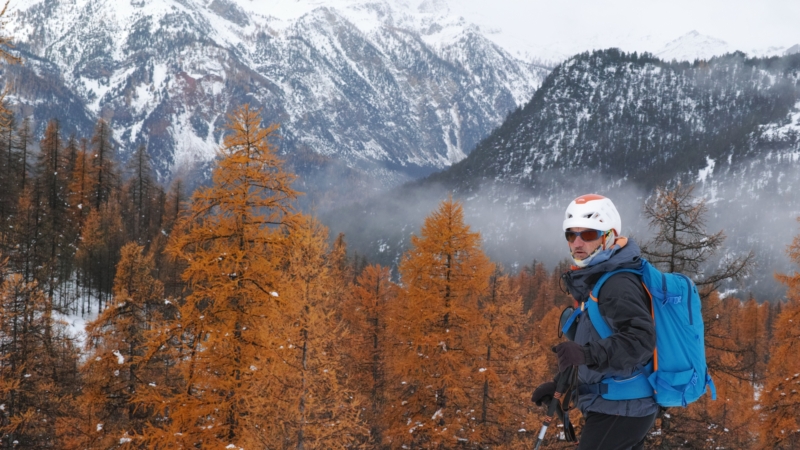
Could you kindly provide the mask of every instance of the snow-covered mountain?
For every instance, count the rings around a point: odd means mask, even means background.
[[[89,135],[84,117],[109,120],[123,158],[139,145],[146,145],[161,179],[168,180],[178,169],[206,164],[216,154],[227,113],[243,102],[262,109],[265,122],[281,124],[281,149],[309,191],[341,191],[342,196],[370,192],[370,187],[387,187],[448,166],[460,160],[512,110],[528,100],[549,69],[513,57],[464,20],[451,15],[444,0],[414,2],[298,1],[253,2],[244,0],[40,0],[12,10],[5,30],[13,36],[24,59],[36,61],[50,73],[47,83],[22,77],[23,69],[8,69],[17,90],[13,94],[19,112],[30,111],[33,105],[76,98],[84,104],[83,114],[56,115],[66,129]],[[36,115],[39,129],[53,116]]]
[[[268,2],[243,0],[34,0],[13,5],[3,30],[14,37],[27,66],[5,69],[14,88],[11,98],[21,116],[31,115],[40,133],[48,119],[59,118],[63,130],[87,137],[98,117],[110,121],[122,160],[141,144],[146,146],[161,179],[166,181],[182,170],[200,170],[214,158],[228,112],[245,102],[262,109],[265,122],[281,124],[281,148],[292,169],[301,175],[298,187],[313,194],[308,201],[322,208],[338,199],[350,200],[445,168],[464,158],[510,112],[528,101],[554,64],[590,46],[619,46],[627,50],[647,51],[666,59],[707,59],[714,54],[735,50],[722,41],[694,32],[672,41],[656,36],[617,35],[611,30],[601,36],[578,37],[569,42],[531,41],[529,36],[482,17],[474,1],[441,0],[275,0]],[[542,12],[531,26],[549,20]]]

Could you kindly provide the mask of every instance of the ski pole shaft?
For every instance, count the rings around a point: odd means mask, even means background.
[[[543,422],[543,424],[538,436],[534,450],[538,450],[543,442],[547,429],[555,416],[558,408],[559,408],[561,399],[568,387],[569,382],[572,378],[576,366],[572,366],[565,371],[558,374],[556,378],[556,391],[548,407],[547,414]]]
[[[548,417],[544,420],[544,421],[541,429],[538,436],[537,442],[535,446],[534,450],[539,450],[540,447],[542,443],[548,427],[552,418]]]

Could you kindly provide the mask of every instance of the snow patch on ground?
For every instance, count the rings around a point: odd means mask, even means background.
[[[716,164],[714,160],[707,156],[706,159],[706,167],[700,170],[698,174],[698,182],[705,183],[707,178],[713,173],[715,165]]]
[[[97,318],[97,314],[92,314],[87,317],[82,317],[81,315],[77,314],[64,315],[56,312],[54,315],[56,319],[62,322],[66,325],[66,330],[69,335],[75,339],[77,348],[83,348],[86,340],[86,324]]]
[[[793,135],[795,138],[800,139],[800,101],[798,101],[789,115],[786,121],[782,123],[771,123],[762,127],[762,129],[764,136],[776,140],[784,140]]]

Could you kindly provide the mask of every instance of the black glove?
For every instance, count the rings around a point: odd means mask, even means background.
[[[554,381],[546,382],[538,386],[534,391],[530,400],[538,406],[547,405],[550,403],[553,398],[554,394],[556,390],[556,384]]]
[[[563,372],[571,366],[577,366],[586,364],[586,355],[584,351],[584,347],[579,345],[572,341],[567,341],[559,344],[552,348],[552,351],[556,353],[558,360],[559,372]]]

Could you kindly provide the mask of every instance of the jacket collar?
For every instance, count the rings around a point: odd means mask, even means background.
[[[561,275],[570,293],[576,301],[581,302],[586,300],[594,285],[604,273],[625,268],[637,269],[641,268],[641,251],[637,244],[631,239],[619,237],[612,248],[604,251],[604,258],[589,267],[581,268],[575,267]]]

